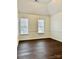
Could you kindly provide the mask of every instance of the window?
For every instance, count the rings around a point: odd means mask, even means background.
[[[43,19],[39,19],[38,22],[38,33],[44,33],[44,20]]]
[[[28,19],[26,18],[21,18],[20,21],[20,34],[28,34]]]

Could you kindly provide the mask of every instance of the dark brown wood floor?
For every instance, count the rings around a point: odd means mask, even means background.
[[[17,59],[62,59],[62,43],[54,40],[52,39],[42,39],[38,40],[33,40],[29,41],[31,40],[25,41],[23,41],[19,42],[18,50],[18,54]]]

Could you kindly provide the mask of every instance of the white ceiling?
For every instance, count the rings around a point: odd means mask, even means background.
[[[37,0],[38,3],[48,3],[52,0]],[[22,1],[27,2],[29,3],[30,2],[35,2],[35,0],[17,0],[20,2],[24,2]]]
[[[38,2],[35,2],[35,0],[18,0],[18,12],[20,12],[20,13],[40,14],[40,15],[50,15],[50,12],[49,11],[53,11],[53,12],[56,12],[56,9],[59,10],[60,7],[61,7],[60,2],[57,2],[57,4],[55,5],[52,0],[38,0]],[[52,10],[49,10],[49,9],[52,9]],[[54,1],[54,2],[56,2]],[[53,7],[51,8],[51,7]],[[58,1],[58,0],[57,1]],[[59,0],[60,1],[60,0]],[[51,2],[51,3],[50,2]],[[51,5],[52,4],[52,5]]]
[[[53,15],[59,12],[62,12],[62,0],[51,0],[53,1],[48,4],[49,14],[51,15],[52,14]]]

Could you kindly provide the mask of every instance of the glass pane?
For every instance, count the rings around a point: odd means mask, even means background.
[[[20,21],[20,34],[28,34],[28,19],[26,18],[21,18]]]
[[[40,19],[39,21],[38,19],[38,33],[44,33],[44,20]]]

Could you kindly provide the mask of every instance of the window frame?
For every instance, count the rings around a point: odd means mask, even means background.
[[[29,34],[29,19],[28,18],[20,18],[19,21],[19,35],[25,35]],[[21,20],[23,20],[21,19],[26,20],[28,21],[26,22],[27,24],[23,26],[27,26],[26,27],[27,32],[25,33],[21,33]]]

